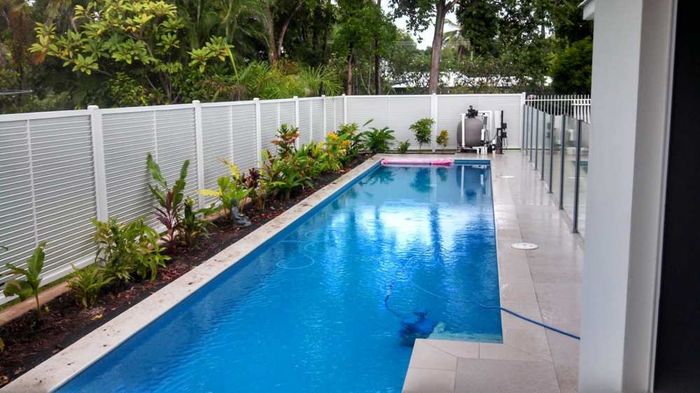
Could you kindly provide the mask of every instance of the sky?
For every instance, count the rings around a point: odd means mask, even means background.
[[[413,35],[419,49],[424,49],[431,46],[434,32],[434,26],[431,24],[426,30],[416,35],[417,34],[410,33]],[[382,8],[385,12],[389,13],[393,13],[393,8],[389,3],[391,2],[388,0],[382,0]],[[394,21],[396,26],[405,31],[407,30],[405,18],[400,18]],[[447,19],[455,23],[456,23],[456,19],[454,13],[451,12],[447,17]],[[455,30],[446,24],[445,31]],[[422,38],[422,42],[418,42],[418,38]]]

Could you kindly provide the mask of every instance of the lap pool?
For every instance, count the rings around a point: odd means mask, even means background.
[[[408,365],[413,337],[423,337],[498,342],[502,341],[495,231],[489,164],[467,163],[446,167],[374,167],[232,267],[61,387],[62,392],[400,392]]]

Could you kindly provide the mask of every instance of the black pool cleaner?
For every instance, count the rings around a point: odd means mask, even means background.
[[[415,311],[408,317],[392,309],[389,305],[389,299],[392,293],[391,285],[387,291],[384,301],[385,308],[396,316],[401,319],[401,327],[399,331],[400,343],[404,346],[412,347],[416,339],[421,338],[428,338],[438,324],[437,322],[428,318],[428,313],[425,311]]]

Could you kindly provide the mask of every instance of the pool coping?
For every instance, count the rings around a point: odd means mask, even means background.
[[[381,156],[372,156],[364,162],[296,204],[284,212],[175,280],[133,306],[27,372],[1,389],[1,393],[37,393],[50,392],[59,388],[67,382],[183,301],[194,292],[209,283],[251,253],[323,203],[334,197],[346,187],[373,169],[380,162]]]

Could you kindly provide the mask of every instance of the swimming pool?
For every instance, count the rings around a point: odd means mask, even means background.
[[[343,189],[181,303],[61,387],[59,392],[175,392],[179,391],[294,392],[400,392],[411,352],[410,341],[428,327],[430,337],[502,342],[495,232],[489,165],[478,163],[443,168],[375,167]]]

